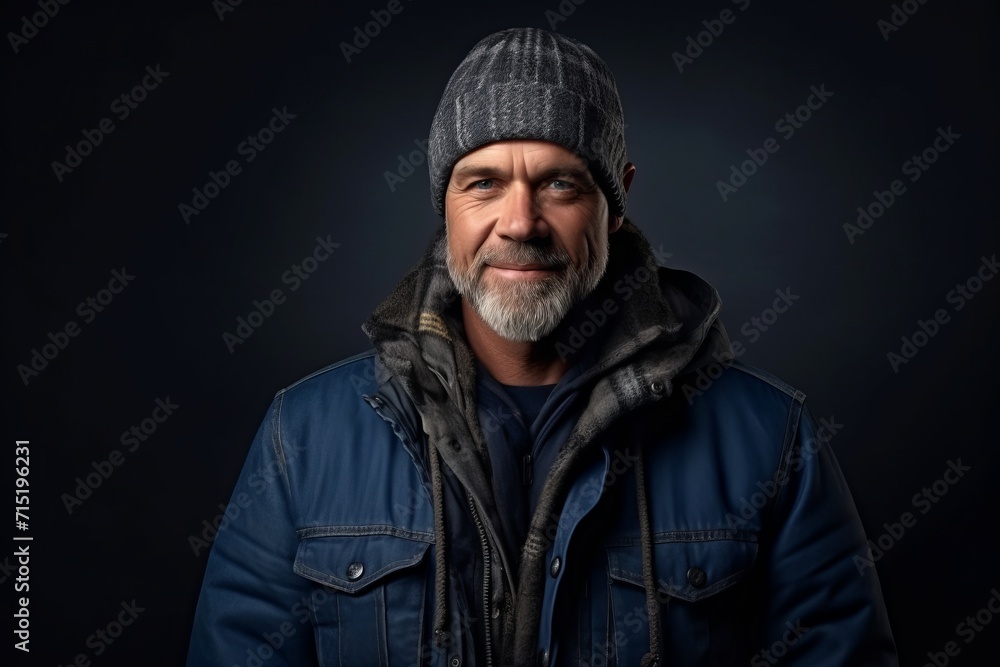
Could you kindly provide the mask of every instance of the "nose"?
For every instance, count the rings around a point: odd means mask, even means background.
[[[504,195],[498,219],[494,229],[499,236],[515,241],[524,242],[534,238],[548,236],[549,230],[542,216],[542,212],[535,199],[533,190],[527,183],[514,183]]]

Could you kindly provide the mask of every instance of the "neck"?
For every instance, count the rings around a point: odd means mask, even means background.
[[[509,385],[532,386],[556,384],[569,368],[569,362],[559,357],[550,341],[518,342],[503,338],[494,332],[479,316],[464,297],[462,303],[462,315],[467,340],[474,355],[498,382]]]

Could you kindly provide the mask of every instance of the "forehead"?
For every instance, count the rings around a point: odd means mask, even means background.
[[[522,163],[531,169],[543,169],[562,168],[587,171],[586,162],[579,156],[562,146],[551,142],[538,140],[503,140],[484,145],[464,155],[455,163],[453,174],[476,168],[511,168],[517,163]]]

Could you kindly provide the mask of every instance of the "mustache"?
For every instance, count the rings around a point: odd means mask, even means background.
[[[497,263],[518,264],[538,264],[551,269],[559,269],[564,268],[570,264],[571,260],[566,250],[543,247],[535,244],[514,242],[508,242],[503,244],[481,248],[474,260],[474,269],[481,270],[485,265]]]

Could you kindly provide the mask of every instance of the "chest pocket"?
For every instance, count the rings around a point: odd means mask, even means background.
[[[744,608],[747,597],[746,586],[740,585],[748,576],[756,560],[758,546],[755,535],[725,530],[666,534],[658,536],[653,548],[654,567],[663,628],[661,639],[666,665],[724,665],[734,646],[745,645],[747,634],[753,634]],[[645,589],[643,583],[641,550],[638,544],[607,547],[610,601],[609,618],[612,655],[608,656],[608,664],[637,665],[648,648],[649,631]]]
[[[312,596],[317,603],[312,606],[319,662],[323,667],[346,665],[420,665],[421,643],[424,633],[428,567],[426,556],[432,537],[421,533],[409,533],[405,536],[391,534],[345,535],[306,537],[299,543],[294,568],[295,573],[322,585]],[[364,532],[377,527],[361,527],[351,532]]]

